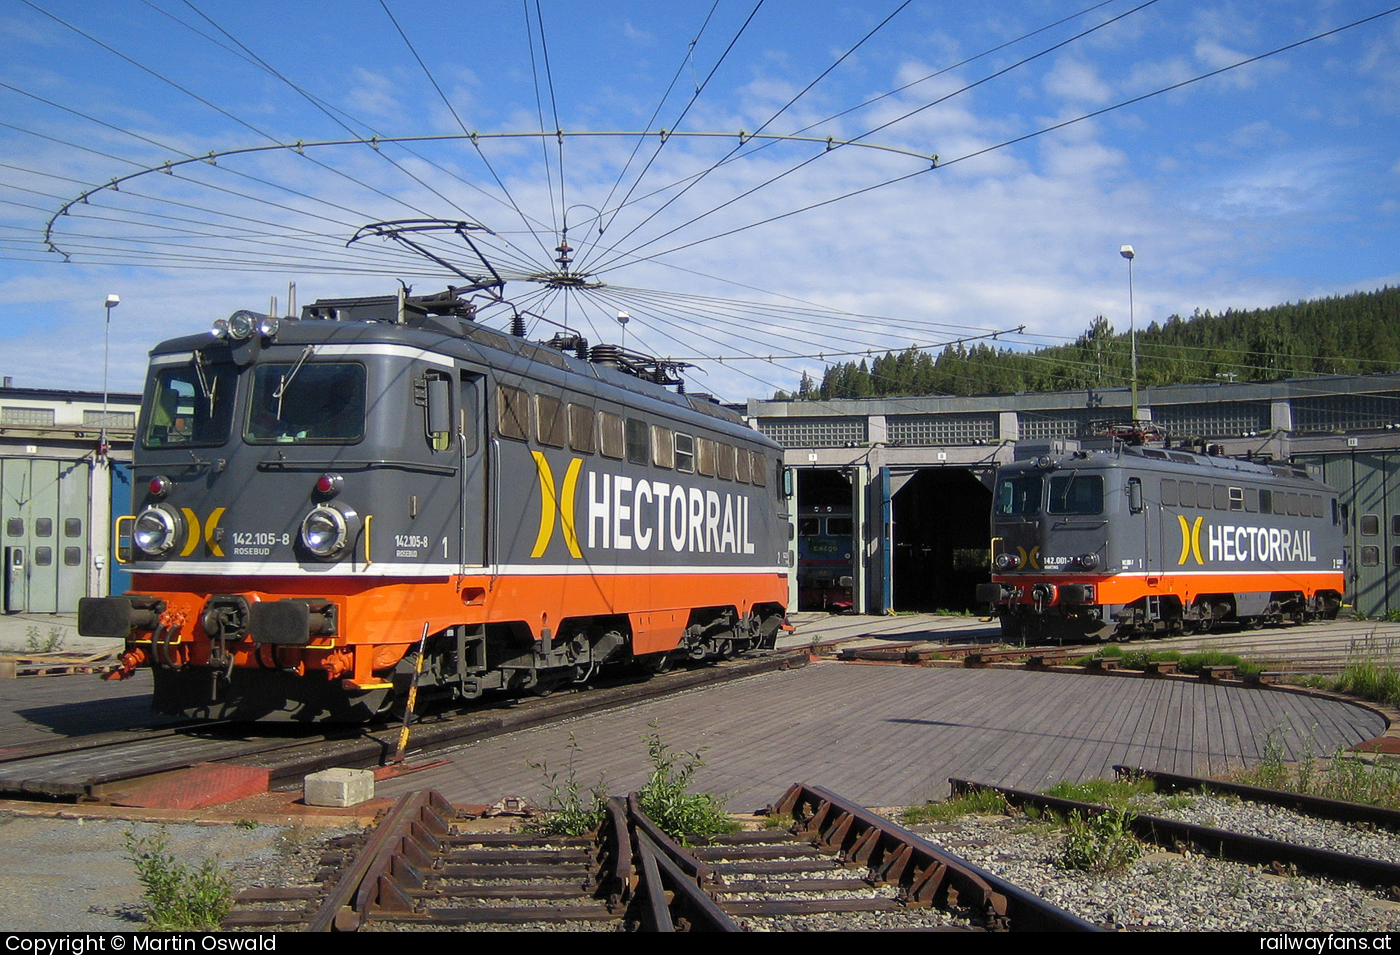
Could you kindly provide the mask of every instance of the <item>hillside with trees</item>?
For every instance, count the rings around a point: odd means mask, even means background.
[[[1173,315],[1163,323],[1152,323],[1138,333],[1138,378],[1140,386],[1228,381],[1264,382],[1306,376],[1400,371],[1400,287],[1246,311],[1228,310],[1220,314],[1199,310],[1189,318]],[[1026,352],[984,344],[948,346],[936,356],[917,349],[828,366],[819,384],[805,373],[796,393],[777,392],[774,400],[794,400],[924,395],[992,395],[1031,391],[1058,391],[1125,386],[1130,383],[1131,347],[1129,332],[1117,330],[1101,315],[1072,343]]]

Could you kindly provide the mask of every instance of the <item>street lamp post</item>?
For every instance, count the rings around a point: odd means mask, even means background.
[[[1135,254],[1132,245],[1123,245],[1120,249],[1120,255],[1128,261],[1128,268],[1130,303],[1131,376],[1131,399],[1132,421],[1135,428],[1138,424],[1139,412],[1137,383],[1138,371],[1133,294],[1133,271],[1132,267]]]
[[[617,314],[617,320],[621,328],[622,337],[621,346],[625,351],[626,345],[626,327],[630,319],[630,314],[626,311],[619,311]]]
[[[120,304],[120,297],[116,294],[108,294],[105,301],[104,357],[103,372],[103,397],[102,420],[100,436],[100,446],[101,454],[105,456],[107,448],[108,405],[109,401],[108,376],[110,341],[110,325],[112,309]]]

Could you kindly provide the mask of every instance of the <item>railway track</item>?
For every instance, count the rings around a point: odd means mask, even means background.
[[[400,731],[396,725],[344,726],[195,722],[90,734],[57,741],[0,748],[0,793],[24,797],[99,802],[122,802],[144,779],[208,764],[229,764],[267,772],[270,785],[301,779],[308,774],[331,766],[380,766],[394,753]],[[806,665],[806,652],[779,652],[721,664],[592,686],[585,692],[556,694],[547,698],[514,699],[458,711],[440,710],[419,718],[412,730],[412,743],[417,750],[429,751],[687,689],[769,671]]]
[[[1400,665],[1400,639],[1393,624],[1341,620],[1331,622],[1284,626],[1258,630],[1228,628],[1206,634],[1135,640],[1131,642],[1111,641],[1137,650],[1190,652],[1215,651],[1230,653],[1287,673],[1338,673],[1354,660],[1363,659],[1386,665]],[[1027,647],[989,646],[985,643],[951,642],[946,644],[929,639],[891,641],[878,646],[849,647],[837,651],[839,660],[920,664],[942,659],[974,666],[1003,662],[1032,661],[1032,665],[1053,665],[1073,658],[1093,654],[1105,644],[1050,645]]]
[[[1188,850],[1222,859],[1265,867],[1279,873],[1304,872],[1340,881],[1352,881],[1385,888],[1400,898],[1400,862],[1348,853],[1142,813],[1126,813],[1123,824],[1141,841],[1174,850]],[[1174,774],[1156,774],[1116,767],[1121,773],[1142,775],[1166,789],[1214,790],[1258,802],[1289,807],[1303,813],[1356,823],[1395,828],[1400,821],[1400,813],[1392,810],[1316,798]],[[980,791],[996,792],[1011,805],[1023,809],[1031,808],[1065,817],[1074,812],[1085,818],[1115,811],[1112,807],[957,779],[949,779],[954,796]]]
[[[457,827],[456,811],[436,794],[420,791],[401,797],[364,843],[320,888],[260,889],[242,893],[224,926],[231,929],[302,928],[308,931],[354,931],[398,926],[423,927],[631,930],[667,932],[834,927],[1038,931],[1097,931],[1096,927],[932,845],[900,827],[815,787],[793,786],[771,811],[777,828],[717,838],[692,849],[676,843],[640,810],[634,797],[609,799],[605,821],[594,838],[468,833]]]

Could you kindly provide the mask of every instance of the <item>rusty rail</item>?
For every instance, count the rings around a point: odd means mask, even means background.
[[[1292,844],[1266,838],[1142,814],[1127,814],[1126,823],[1136,837],[1144,841],[1170,848],[1189,846],[1203,853],[1235,861],[1272,866],[1292,866],[1324,876],[1376,885],[1400,885],[1400,864],[1350,855],[1330,850]],[[1086,817],[1113,811],[1110,807],[963,780],[950,778],[953,795],[961,795],[980,790],[997,792],[1013,805],[1033,807],[1066,816],[1074,812]]]
[[[935,906],[969,919],[967,927],[1001,930],[1097,930],[1092,925],[929,844],[912,833],[814,786],[793,786],[774,809],[792,818],[789,829],[719,837],[706,847],[688,848],[666,834],[641,810],[636,794],[608,800],[600,830],[590,837],[454,832],[455,809],[434,791],[408,793],[392,807],[330,888],[260,889],[241,897],[226,927],[305,925],[307,931],[358,931],[371,922],[444,925],[593,923],[610,929],[625,925],[647,931],[741,931],[735,917],[780,918],[816,915],[883,919]],[[306,905],[298,911],[247,909],[250,900]],[[884,894],[869,898],[869,889],[884,885]],[[727,902],[725,897],[743,894],[752,900]],[[720,868],[735,878],[727,885]]]
[[[774,810],[794,817],[803,831],[811,833],[816,843],[850,863],[867,865],[878,880],[897,883],[909,904],[979,909],[991,928],[1021,931],[1100,931],[1095,926],[1018,887],[932,845],[908,830],[850,803],[822,788],[798,784],[791,787]]]
[[[1112,767],[1119,777],[1140,778],[1150,780],[1158,791],[1195,790],[1207,789],[1216,792],[1235,796],[1248,801],[1286,807],[1317,817],[1346,822],[1362,822],[1400,831],[1400,810],[1355,803],[1318,796],[1307,795],[1205,778],[1118,765]]]

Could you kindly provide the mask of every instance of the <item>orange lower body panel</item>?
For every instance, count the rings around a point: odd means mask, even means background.
[[[176,664],[209,665],[211,646],[199,617],[210,595],[237,595],[253,603],[295,598],[327,600],[335,605],[337,624],[334,636],[314,637],[306,647],[280,647],[243,641],[233,650],[235,667],[294,668],[326,671],[328,676],[363,684],[376,680],[375,674],[395,665],[421,637],[425,623],[431,635],[457,625],[521,623],[537,638],[558,633],[560,626],[571,619],[628,614],[634,627],[634,654],[673,650],[684,633],[691,609],[733,606],[742,617],[758,605],[786,605],[787,579],[779,574],[696,574],[459,576],[429,579],[286,578],[137,575],[131,592],[157,597],[167,605],[160,619],[166,635],[138,633],[131,642],[150,646],[157,659]]]
[[[1070,584],[1092,584],[1096,589],[1094,602],[1103,605],[1129,604],[1146,596],[1175,596],[1185,607],[1201,595],[1271,592],[1300,592],[1307,599],[1322,591],[1344,592],[1344,575],[1339,572],[1291,573],[1256,572],[1246,573],[1212,573],[1140,575],[1086,575],[995,575],[992,581],[1011,587],[1021,587],[1022,595],[1012,602],[1029,604],[1035,602],[1029,589],[1038,583],[1049,583],[1061,587]]]

